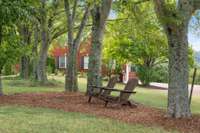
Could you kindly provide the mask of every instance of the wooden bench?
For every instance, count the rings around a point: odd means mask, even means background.
[[[136,107],[137,105],[133,103],[129,100],[129,96],[130,98],[131,94],[135,94],[136,92],[134,90],[138,84],[138,80],[137,78],[133,78],[129,80],[124,89],[124,90],[117,89],[111,88],[102,88],[103,91],[108,90],[112,92],[112,91],[114,92],[118,92],[121,94],[118,96],[105,95],[107,96],[103,95],[102,94],[99,98],[104,101],[105,101],[105,108],[108,104],[109,103],[114,103],[122,105],[129,105],[130,107],[134,107],[132,106]]]
[[[114,87],[118,80],[118,77],[116,76],[113,77],[112,76],[108,83],[106,87],[91,86],[90,86],[92,89],[89,94],[89,97],[88,102],[90,103],[92,99],[92,97],[96,97],[107,96],[111,94],[111,89],[114,88]]]

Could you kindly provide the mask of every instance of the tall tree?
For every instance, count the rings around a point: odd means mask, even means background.
[[[46,62],[47,63],[48,50],[51,43],[54,39],[65,33],[67,29],[62,25],[65,25],[65,22],[60,15],[65,12],[64,11],[61,3],[61,1],[55,0],[40,0],[40,2],[38,12],[36,7],[36,13],[35,17],[38,18],[40,31],[41,31],[41,44],[39,52],[39,56],[37,64],[37,75],[36,77],[39,82],[44,83],[47,81]]]
[[[35,79],[36,81],[37,77],[37,69],[38,57],[38,53],[39,39],[39,35],[40,31],[37,23],[36,25],[35,23],[34,28],[34,35],[33,39],[34,37],[33,41],[32,56],[31,63],[33,67],[32,71],[32,75],[33,79]]]
[[[64,0],[65,4],[65,9],[67,20],[68,38],[68,45],[69,53],[66,60],[67,64],[65,80],[65,90],[68,91],[77,91],[78,89],[77,80],[77,53],[80,43],[82,36],[82,34],[86,25],[89,16],[90,8],[90,3],[85,2],[84,4],[85,6],[85,11],[83,15],[82,19],[78,27],[79,27],[75,37],[74,38],[75,32],[75,23],[77,16],[77,8],[79,4],[79,6],[84,3],[78,0],[74,0],[74,2],[73,3],[68,0]]]
[[[187,36],[188,30],[188,24],[193,12],[199,8],[200,8],[200,4],[199,0],[180,0],[172,2],[173,1],[158,0],[154,0],[156,12],[158,17],[161,21],[163,25],[165,31],[167,35],[168,40],[169,54],[169,78],[168,101],[168,116],[177,118],[184,117],[190,117],[191,113],[188,100],[188,40]]]
[[[49,34],[48,30],[49,30],[48,24],[48,20],[47,5],[47,0],[41,0],[40,15],[40,19],[41,35],[41,48],[40,48],[38,64],[37,69],[37,75],[38,81],[43,82],[41,83],[45,83],[47,81],[46,68],[47,57],[47,53],[49,46]]]
[[[26,47],[27,47],[31,45],[31,35],[32,37],[31,29],[29,24],[21,24],[19,27],[19,32],[21,36],[22,42],[25,48]],[[21,78],[26,79],[28,79],[29,78],[30,70],[29,71],[30,65],[30,57],[26,54],[29,52],[27,52],[21,57],[20,70],[20,74]]]
[[[87,93],[89,93],[91,89],[91,85],[101,86],[101,75],[102,57],[102,45],[104,33],[106,22],[107,19],[111,8],[112,2],[112,0],[103,0],[99,3],[96,3],[93,9],[92,10],[92,43],[91,52],[89,58],[89,67],[88,71],[87,88]]]

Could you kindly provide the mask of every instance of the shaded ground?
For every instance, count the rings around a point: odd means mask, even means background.
[[[97,116],[101,116],[119,120],[127,123],[138,124],[142,124],[148,126],[160,126],[168,130],[178,130],[184,133],[199,133],[200,131],[200,116],[195,115],[190,119],[180,119],[176,120],[167,118],[164,117],[165,113],[164,111],[158,109],[147,107],[140,105],[136,108],[132,108],[126,107],[120,108],[116,106],[111,106],[110,104],[108,108],[105,108],[103,103],[102,102],[95,99],[94,98],[92,104],[88,104],[87,101],[87,97],[82,93],[66,93],[68,94],[60,93],[36,93],[32,94],[28,93],[30,94],[17,94],[8,96],[4,96],[0,97],[0,104],[3,105],[14,104],[21,105],[25,105],[35,107],[44,107],[58,109],[63,110],[67,112],[78,112],[96,115]]]

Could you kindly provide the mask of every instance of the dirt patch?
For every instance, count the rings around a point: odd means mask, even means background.
[[[82,93],[66,93],[68,94],[62,93],[35,93],[33,94],[17,94],[8,96],[4,96],[0,97],[0,104],[3,105],[9,105],[7,104],[16,105],[24,105],[34,107],[44,107],[56,109],[63,110],[67,112],[78,112],[90,114],[114,119],[133,124],[142,124],[146,126],[158,126],[162,127],[167,130],[177,130],[183,133],[200,133],[200,117],[199,115],[195,115],[190,119],[176,119],[176,120],[164,117],[165,113],[163,110],[161,110],[140,105],[136,108],[125,107],[121,108],[117,106],[111,104],[106,108],[104,107],[104,103],[95,98],[93,99],[91,104],[87,103],[88,97],[86,96]]]

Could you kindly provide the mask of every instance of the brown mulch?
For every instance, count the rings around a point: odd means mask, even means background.
[[[96,99],[92,99],[92,103],[91,104],[87,103],[88,97],[86,96],[82,93],[31,93],[27,94],[23,93],[25,94],[18,94],[0,97],[0,105],[9,105],[7,104],[16,105],[23,105],[35,107],[44,107],[56,109],[63,110],[67,112],[78,112],[85,113],[108,118],[114,119],[128,123],[133,124],[141,124],[147,126],[157,126],[162,127],[167,130],[177,130],[183,133],[200,133],[200,115],[195,115],[191,117],[193,118],[187,119],[176,119],[166,118],[164,117],[165,113],[163,110],[161,110],[140,105],[136,108],[124,107],[120,108],[119,106],[113,106],[111,103],[106,109],[104,106],[103,102]]]

